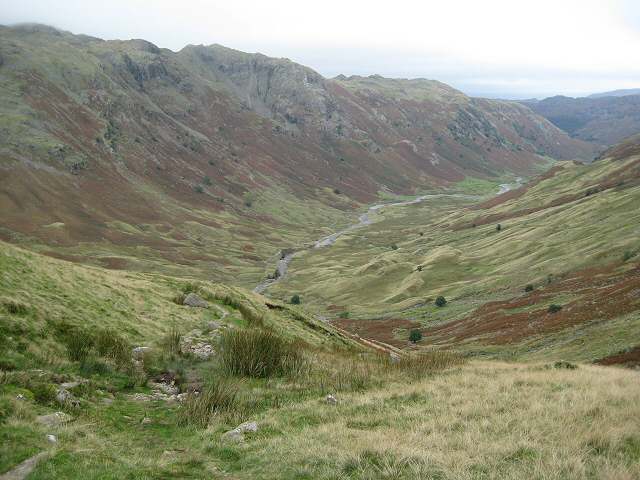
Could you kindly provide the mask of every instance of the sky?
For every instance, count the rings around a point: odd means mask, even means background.
[[[270,56],[285,57],[313,68],[325,76],[378,74],[391,77],[437,79],[472,95],[507,98],[541,98],[558,94],[573,96],[624,88],[640,88],[640,1],[636,0],[367,0],[324,0],[315,2],[296,0],[183,0],[179,1],[159,0],[0,0],[0,24],[31,22],[45,23],[62,29],[108,39],[144,38],[162,47],[178,50],[188,44],[219,44],[249,52],[260,52]]]

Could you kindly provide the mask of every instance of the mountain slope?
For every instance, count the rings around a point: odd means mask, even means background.
[[[358,78],[330,80],[288,60],[242,53],[219,46],[189,46],[175,53],[142,40],[107,41],[41,26],[0,27],[0,80],[2,94],[0,129],[0,204],[2,237],[63,258],[91,262],[112,268],[161,269],[171,274],[206,276],[237,281],[248,286],[265,274],[265,260],[281,249],[316,237],[320,226],[346,224],[349,213],[360,204],[374,200],[380,192],[412,193],[472,177],[490,177],[534,171],[544,155],[558,158],[591,157],[592,146],[571,138],[527,109],[513,103],[471,99],[437,82]]]
[[[640,132],[640,95],[631,93],[624,96],[612,95],[593,96],[581,98],[576,98],[557,96],[534,102],[527,101],[523,102],[536,113],[544,117],[573,137],[604,147],[614,145],[628,137]]]
[[[469,197],[442,195],[417,204],[377,210],[370,225],[345,234],[331,247],[303,251],[293,259],[287,276],[268,291],[276,297],[299,293],[307,306],[332,317],[345,329],[398,346],[405,346],[410,328],[422,329],[426,345],[448,345],[492,354],[597,360],[639,345],[640,280],[638,231],[640,195],[640,148],[637,137],[605,153],[603,158],[588,165],[565,161],[519,188],[481,202]],[[436,307],[433,300],[442,295],[449,301],[445,308]],[[558,305],[560,311],[549,311],[550,305]]]

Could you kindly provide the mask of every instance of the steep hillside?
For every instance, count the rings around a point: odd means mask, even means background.
[[[378,355],[298,308],[227,286],[205,282],[195,284],[165,276],[105,270],[52,259],[0,242],[0,474],[3,478],[64,479],[176,478],[283,479],[318,478],[475,479],[479,472],[497,472],[487,478],[636,478],[640,472],[640,440],[637,427],[640,393],[636,371],[563,362],[524,364],[467,360],[450,351],[391,357]],[[287,359],[272,373],[230,371],[229,359],[261,365],[275,361],[284,347]],[[175,303],[183,291],[193,291],[207,299],[208,309]],[[237,344],[246,346],[251,354],[237,358]],[[258,337],[270,343],[251,343]]]
[[[640,155],[636,138],[608,152],[604,158],[589,165],[564,162],[519,188],[481,202],[468,196],[442,195],[409,206],[378,209],[370,225],[342,235],[333,246],[302,251],[292,260],[287,277],[269,289],[270,296],[300,295],[305,305],[335,319],[342,327],[366,337],[405,347],[410,329],[421,329],[425,337],[424,346],[454,346],[492,354],[597,360],[640,345],[640,295],[639,243]],[[449,302],[442,308],[433,303],[439,295]]]
[[[0,202],[2,238],[63,258],[115,268],[142,270],[161,269],[169,274],[219,278],[249,286],[264,275],[268,260],[280,250],[316,237],[322,228],[346,224],[353,209],[376,198],[380,192],[408,193],[435,188],[469,177],[497,177],[534,171],[544,156],[558,158],[591,157],[592,146],[570,138],[548,122],[518,104],[471,99],[438,82],[355,78],[330,80],[288,60],[243,53],[218,46],[189,46],[178,52],[161,49],[143,40],[109,41],[62,32],[43,26],[0,27]]]
[[[628,95],[620,96],[607,95],[576,98],[557,96],[534,102],[529,101],[523,102],[536,113],[544,117],[576,139],[591,142],[601,147],[614,145],[626,138],[640,132],[640,96],[632,92]]]

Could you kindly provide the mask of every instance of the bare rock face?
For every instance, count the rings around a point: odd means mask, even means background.
[[[182,305],[199,308],[208,308],[208,302],[207,302],[195,293],[189,293],[185,298]]]

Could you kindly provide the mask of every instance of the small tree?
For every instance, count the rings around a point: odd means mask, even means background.
[[[421,331],[417,329],[414,329],[410,331],[409,336],[409,341],[415,344],[419,342],[422,338],[423,337]]]
[[[526,291],[524,292],[530,292],[534,290],[534,286],[531,284],[527,284],[524,290]]]
[[[551,304],[548,308],[548,312],[551,313],[555,313],[560,311],[563,307],[560,305],[555,304]]]
[[[203,179],[203,184],[208,186],[212,185],[212,181],[211,181],[210,177],[206,176]]]
[[[300,296],[298,294],[294,294],[291,298],[290,303],[295,305],[299,305],[301,302]]]
[[[499,231],[497,232],[501,231],[502,227],[501,224],[497,224],[496,227],[496,231]]]
[[[447,303],[447,301],[444,296],[438,296],[435,301],[435,305],[439,307],[444,307]]]

